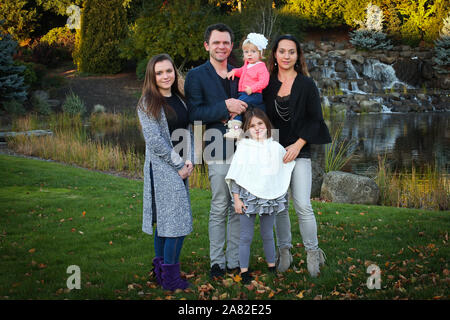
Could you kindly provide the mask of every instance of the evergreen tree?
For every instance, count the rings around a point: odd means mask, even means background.
[[[75,61],[79,71],[93,73],[116,73],[122,70],[123,61],[119,56],[118,48],[120,41],[126,37],[127,33],[127,21],[126,12],[123,4],[123,0],[86,0],[81,17],[81,29],[77,32],[76,47],[74,54]]]
[[[0,104],[10,100],[23,101],[26,99],[27,92],[26,91],[26,86],[24,83],[24,78],[22,74],[25,68],[24,66],[14,66],[13,54],[15,53],[17,46],[17,42],[12,39],[11,35],[3,33],[0,33]]]
[[[437,64],[436,70],[440,73],[450,73],[450,68],[449,70],[450,64],[450,14],[446,17],[448,18],[444,19],[444,24],[440,33],[440,38],[435,41],[435,53],[434,60]]]
[[[361,25],[361,28],[353,32],[350,32],[350,42],[357,47],[362,49],[366,49],[375,50],[380,49],[389,50],[393,47],[390,41],[382,31],[383,27],[383,23],[384,17],[382,10],[377,6],[369,3],[366,8],[366,21],[357,23]]]

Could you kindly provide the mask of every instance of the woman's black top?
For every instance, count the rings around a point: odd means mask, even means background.
[[[331,138],[328,128],[325,123],[322,114],[321,104],[319,92],[314,80],[299,73],[293,82],[288,101],[283,101],[279,96],[276,102],[279,90],[282,84],[278,79],[277,75],[272,75],[268,85],[263,91],[263,97],[266,108],[267,115],[276,129],[280,129],[280,143],[285,147],[294,143],[300,138],[304,139],[307,143],[300,152],[298,157],[310,157],[311,153],[309,144],[325,144],[331,142]],[[283,112],[284,118],[289,120],[282,124],[279,114],[276,109],[275,102],[283,109],[283,107],[288,110],[288,117]]]
[[[173,131],[180,128],[186,129],[189,123],[189,117],[187,109],[180,99],[177,95],[173,94],[173,95],[169,97],[165,97],[167,104],[170,105],[175,112],[175,114],[166,115],[167,120],[170,134],[172,135]]]
[[[279,130],[279,142],[284,148],[292,144],[297,140],[293,141],[292,140],[289,135],[290,131],[290,118],[289,105],[290,95],[282,97],[277,95],[275,99],[275,112],[273,116],[272,123],[275,128]],[[302,149],[296,158],[311,158],[310,148],[310,144],[305,144]]]

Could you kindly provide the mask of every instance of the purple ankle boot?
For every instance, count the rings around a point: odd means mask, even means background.
[[[180,273],[180,264],[179,263],[175,264],[161,264],[162,272],[162,285],[163,289],[173,291],[177,289],[181,289],[183,290],[189,287],[189,282],[181,278]]]
[[[152,262],[154,267],[153,269],[158,285],[161,285],[162,283],[162,272],[161,265],[164,261],[164,258],[162,257],[155,257]]]

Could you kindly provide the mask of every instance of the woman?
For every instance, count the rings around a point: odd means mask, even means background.
[[[325,144],[332,141],[327,127],[323,119],[318,88],[310,77],[298,39],[291,35],[281,35],[274,43],[269,63],[269,71],[271,75],[268,87],[263,92],[267,113],[274,127],[279,130],[279,142],[287,151],[283,159],[285,163],[295,161],[295,166],[292,173],[290,186],[295,210],[298,217],[300,231],[307,254],[307,268],[312,277],[317,277],[320,271],[320,265],[324,264],[325,258],[323,251],[318,247],[317,226],[310,200],[312,177],[310,144]],[[292,261],[292,257],[290,253],[291,243],[291,233],[288,209],[276,216],[276,230],[278,251],[277,268],[280,272],[287,271]]]
[[[158,284],[167,290],[186,289],[190,283],[180,278],[180,269],[179,258],[183,243],[184,237],[192,231],[192,215],[189,194],[187,177],[191,175],[193,168],[192,160],[185,160],[174,149],[175,141],[171,141],[171,137],[182,133],[184,145],[188,141],[193,142],[189,122],[188,112],[183,95],[178,88],[178,74],[172,59],[166,53],[152,57],[148,63],[142,93],[137,110],[146,145],[144,172],[143,213],[143,232],[152,235],[152,225],[156,223],[154,239],[155,258],[153,260],[154,270]],[[187,157],[192,159],[192,147],[183,150]]]

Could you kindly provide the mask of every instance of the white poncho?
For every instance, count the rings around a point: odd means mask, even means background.
[[[277,142],[270,138],[260,142],[252,139],[243,139],[239,141],[228,172],[225,179],[229,187],[232,179],[240,186],[244,188],[252,194],[259,198],[266,199],[275,199],[281,196],[287,192],[290,182],[292,171],[295,165],[295,160],[284,165],[283,160],[286,150]]]

